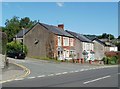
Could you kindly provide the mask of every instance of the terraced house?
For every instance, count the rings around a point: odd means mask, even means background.
[[[92,40],[94,43],[95,57],[96,60],[100,60],[105,56],[105,52],[109,52],[113,51],[117,52],[118,50],[116,46],[111,43],[107,42],[107,43],[100,40],[101,39],[95,38]]]
[[[63,60],[71,57],[69,56],[74,53],[74,37],[65,31],[64,30],[64,26],[65,25],[61,24],[57,26],[49,25],[43,23],[39,23],[39,22],[30,29],[25,29],[19,32],[16,37],[17,37],[17,40],[21,40],[28,48],[28,55],[26,56],[31,57],[36,57],[43,58],[47,57],[52,58],[56,58],[60,60]]]
[[[75,32],[65,30],[67,31],[65,32],[67,32],[75,37],[75,52],[77,59],[85,58],[84,59],[86,60],[84,61],[93,60],[93,62],[95,58],[94,57],[94,46],[93,42],[83,35]]]

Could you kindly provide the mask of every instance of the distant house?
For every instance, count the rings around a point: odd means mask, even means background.
[[[105,55],[105,52],[113,51],[117,51],[117,47],[115,45],[108,43],[102,41],[97,38],[96,38],[92,40],[94,43],[95,57],[97,60],[101,60]]]
[[[16,35],[15,36],[13,39],[14,40],[16,40],[20,42],[23,42],[23,37],[27,32],[28,31],[31,29],[24,29],[22,30]]]
[[[65,30],[67,31],[65,32],[67,32],[74,36],[75,38],[75,52],[77,55],[76,54],[77,58],[78,59],[83,58],[87,61],[90,60],[94,60],[94,46],[93,42],[83,35],[75,32]]]
[[[58,28],[57,26],[49,25],[37,22],[39,23],[36,24],[30,29],[20,31],[16,36],[17,37],[16,40],[20,40],[24,42],[23,43],[28,47],[28,55],[26,56],[31,57],[37,57],[42,58],[46,57],[53,58],[57,58],[61,60],[68,58],[69,58],[71,53],[74,53],[74,37],[68,33],[64,31],[64,25],[62,24],[58,25]]]
[[[114,43],[109,42],[105,42],[106,46],[105,49],[106,47],[106,51],[118,51],[118,47],[113,44]]]

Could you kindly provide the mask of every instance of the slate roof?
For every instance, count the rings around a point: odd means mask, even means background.
[[[42,25],[55,34],[58,35],[70,37],[74,37],[62,29],[52,25],[46,25],[48,24],[39,23]]]
[[[91,41],[94,41],[95,40],[101,44],[105,46],[108,46],[105,44],[106,43],[102,41],[97,38],[96,38]]]
[[[83,35],[86,37],[91,40],[95,39],[96,37],[97,39],[97,36],[91,35]]]
[[[49,25],[42,23],[38,23],[40,22],[36,23],[33,27],[29,29],[23,30],[20,31],[17,35],[18,38],[22,37],[26,34],[35,26],[38,24],[42,26],[48,30],[52,32],[57,35],[69,37],[73,37],[72,38],[74,37],[62,29],[55,26]]]
[[[17,38],[22,38],[25,34],[26,33],[30,30],[29,29],[25,29],[23,30],[22,30],[17,34]]]
[[[95,40],[101,44],[105,46],[111,47],[115,47],[115,45],[111,43],[107,43],[103,41],[99,40],[101,39],[96,38],[91,41],[94,41]]]
[[[66,32],[70,33],[72,35],[76,38],[83,42],[93,43],[92,42],[92,41],[83,35],[78,33],[66,30]]]

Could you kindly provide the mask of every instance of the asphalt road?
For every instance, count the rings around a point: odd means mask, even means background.
[[[67,72],[79,70],[84,69],[88,69],[93,68],[100,67],[102,66],[97,66],[86,64],[80,64],[76,63],[78,64],[68,63],[60,63],[56,62],[58,63],[54,62],[42,61],[43,60],[40,61],[36,60],[32,60],[29,58],[25,59],[27,60],[11,60],[17,63],[25,66],[30,69],[31,72],[29,76],[28,77],[28,78],[35,77],[43,75],[55,74],[58,73]]]
[[[6,83],[3,84],[3,87],[118,87],[118,76],[120,73],[118,73],[118,67],[109,67],[99,66],[81,65],[67,64],[61,63],[63,64],[50,63],[34,62],[29,61],[25,62],[19,62],[19,63],[24,65],[31,69],[31,73],[27,78],[14,81]]]

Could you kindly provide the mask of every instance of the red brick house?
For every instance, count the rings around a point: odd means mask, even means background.
[[[57,36],[57,42],[58,40],[56,47],[58,49],[60,49],[61,46],[62,48],[62,50],[60,51],[58,50],[58,56],[63,56],[64,59],[68,59],[71,57],[69,56],[75,53],[75,48],[74,50],[75,43],[74,45],[75,41],[74,43],[75,39],[73,37],[61,36]],[[70,35],[70,34],[64,31],[64,25],[65,24],[62,24],[58,25],[58,28],[61,28],[59,29],[65,32],[63,33],[68,34]]]

